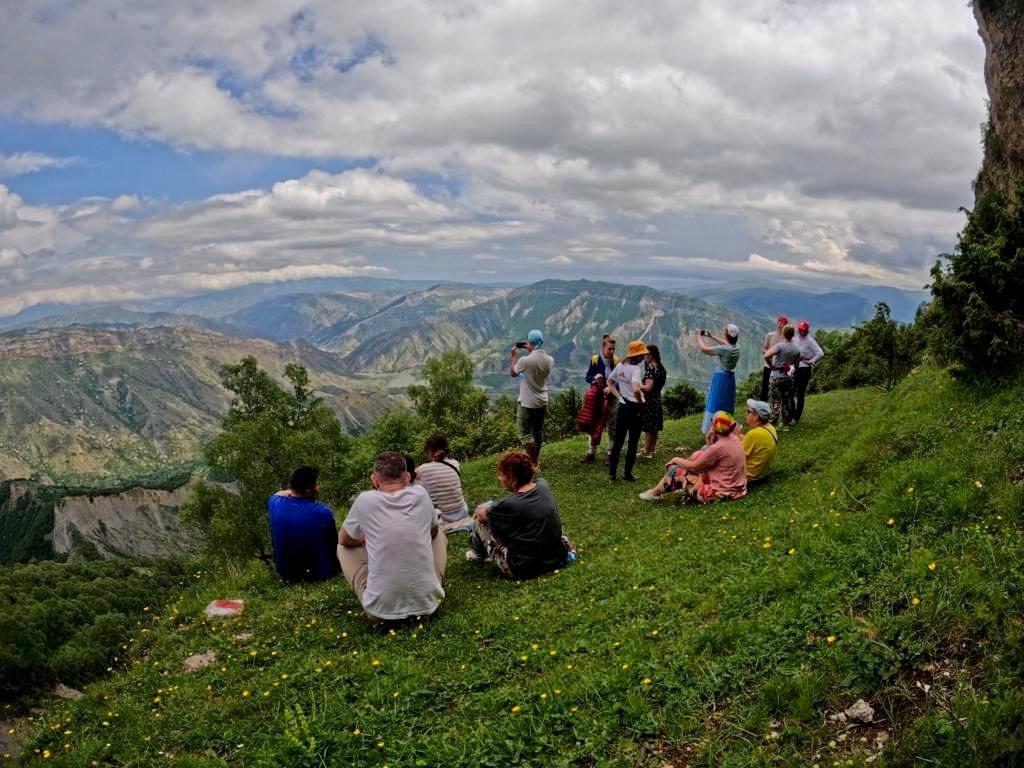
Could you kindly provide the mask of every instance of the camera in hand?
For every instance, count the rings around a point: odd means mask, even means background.
[[[699,333],[701,334],[699,335],[705,337],[710,335],[708,330],[706,329],[700,329]]]
[[[529,342],[525,341],[519,341],[515,343],[515,347],[518,349],[523,349],[527,348]]]

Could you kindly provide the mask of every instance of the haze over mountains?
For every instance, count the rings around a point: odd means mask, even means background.
[[[35,475],[67,481],[130,477],[196,462],[202,442],[215,432],[230,400],[218,377],[221,366],[251,355],[277,377],[289,361],[307,366],[314,385],[350,431],[363,429],[385,408],[406,406],[405,390],[429,357],[455,348],[466,352],[477,362],[478,382],[495,390],[514,390],[514,383],[505,373],[510,346],[535,326],[543,329],[558,368],[551,383],[558,388],[581,382],[582,374],[603,333],[612,333],[623,343],[637,337],[659,345],[671,378],[703,386],[714,364],[697,350],[687,331],[736,321],[742,331],[740,377],[760,366],[759,344],[779,310],[810,318],[816,325],[843,324],[868,317],[874,309],[868,298],[766,290],[702,291],[730,307],[648,287],[597,282],[548,280],[522,287],[453,284],[427,285],[417,282],[357,278],[256,286],[151,303],[34,309],[6,321],[23,325],[0,335],[0,478]]]

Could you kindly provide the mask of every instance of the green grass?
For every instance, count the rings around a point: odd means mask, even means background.
[[[65,765],[610,766],[719,766],[860,765],[881,750],[872,765],[1012,765],[1024,759],[1022,672],[1024,668],[1024,542],[1021,537],[1024,461],[1020,385],[989,392],[967,391],[939,371],[924,369],[887,396],[867,389],[811,397],[802,426],[783,434],[775,478],[743,500],[709,507],[641,503],[635,495],[659,475],[660,462],[641,464],[639,485],[607,485],[603,467],[578,465],[583,438],[544,448],[543,465],[582,560],[562,572],[528,583],[509,583],[462,559],[465,537],[452,539],[443,613],[427,623],[390,633],[369,626],[344,581],[303,588],[285,587],[256,563],[235,574],[196,573],[193,586],[168,606],[147,612],[115,675],[90,687],[84,701],[55,707],[39,723],[25,756],[31,763],[45,750]],[[492,459],[467,464],[464,481],[473,502],[499,494]],[[877,711],[874,725],[847,730],[826,720],[861,696]],[[242,596],[248,607],[238,619],[208,623],[200,617],[207,600]],[[670,423],[658,455],[668,457],[673,446],[697,443],[697,418]],[[180,671],[185,656],[214,649],[219,663],[191,676]]]

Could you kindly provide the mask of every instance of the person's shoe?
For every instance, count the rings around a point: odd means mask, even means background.
[[[625,481],[630,482],[637,482],[638,479],[635,476],[631,475],[624,475],[622,479]]]
[[[475,550],[471,549],[467,549],[465,552],[465,559],[472,562],[479,561],[482,559]]]
[[[609,481],[610,483],[614,483],[618,481],[618,478],[614,475],[610,475],[609,477]]]
[[[610,457],[607,453],[603,460],[603,464],[607,467],[610,463]]]
[[[654,493],[653,490],[647,490],[646,492],[640,493],[638,497],[642,500],[650,502],[659,502],[662,497]]]
[[[595,459],[595,454],[588,453],[581,457],[579,461],[584,464],[592,464]]]

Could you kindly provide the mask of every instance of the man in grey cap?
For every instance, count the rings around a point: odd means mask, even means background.
[[[777,452],[778,434],[771,421],[773,415],[771,406],[765,401],[748,399],[745,421],[749,429],[745,433],[742,440],[744,452],[746,456],[746,471],[748,486],[752,483],[764,480],[769,474]]]
[[[540,451],[543,440],[543,428],[548,400],[547,380],[554,366],[554,359],[541,349],[544,339],[540,330],[531,330],[524,345],[529,354],[517,358],[517,350],[521,348],[518,344],[511,349],[510,376],[519,378],[519,388],[517,421],[520,439],[526,452],[535,466],[539,464]]]

